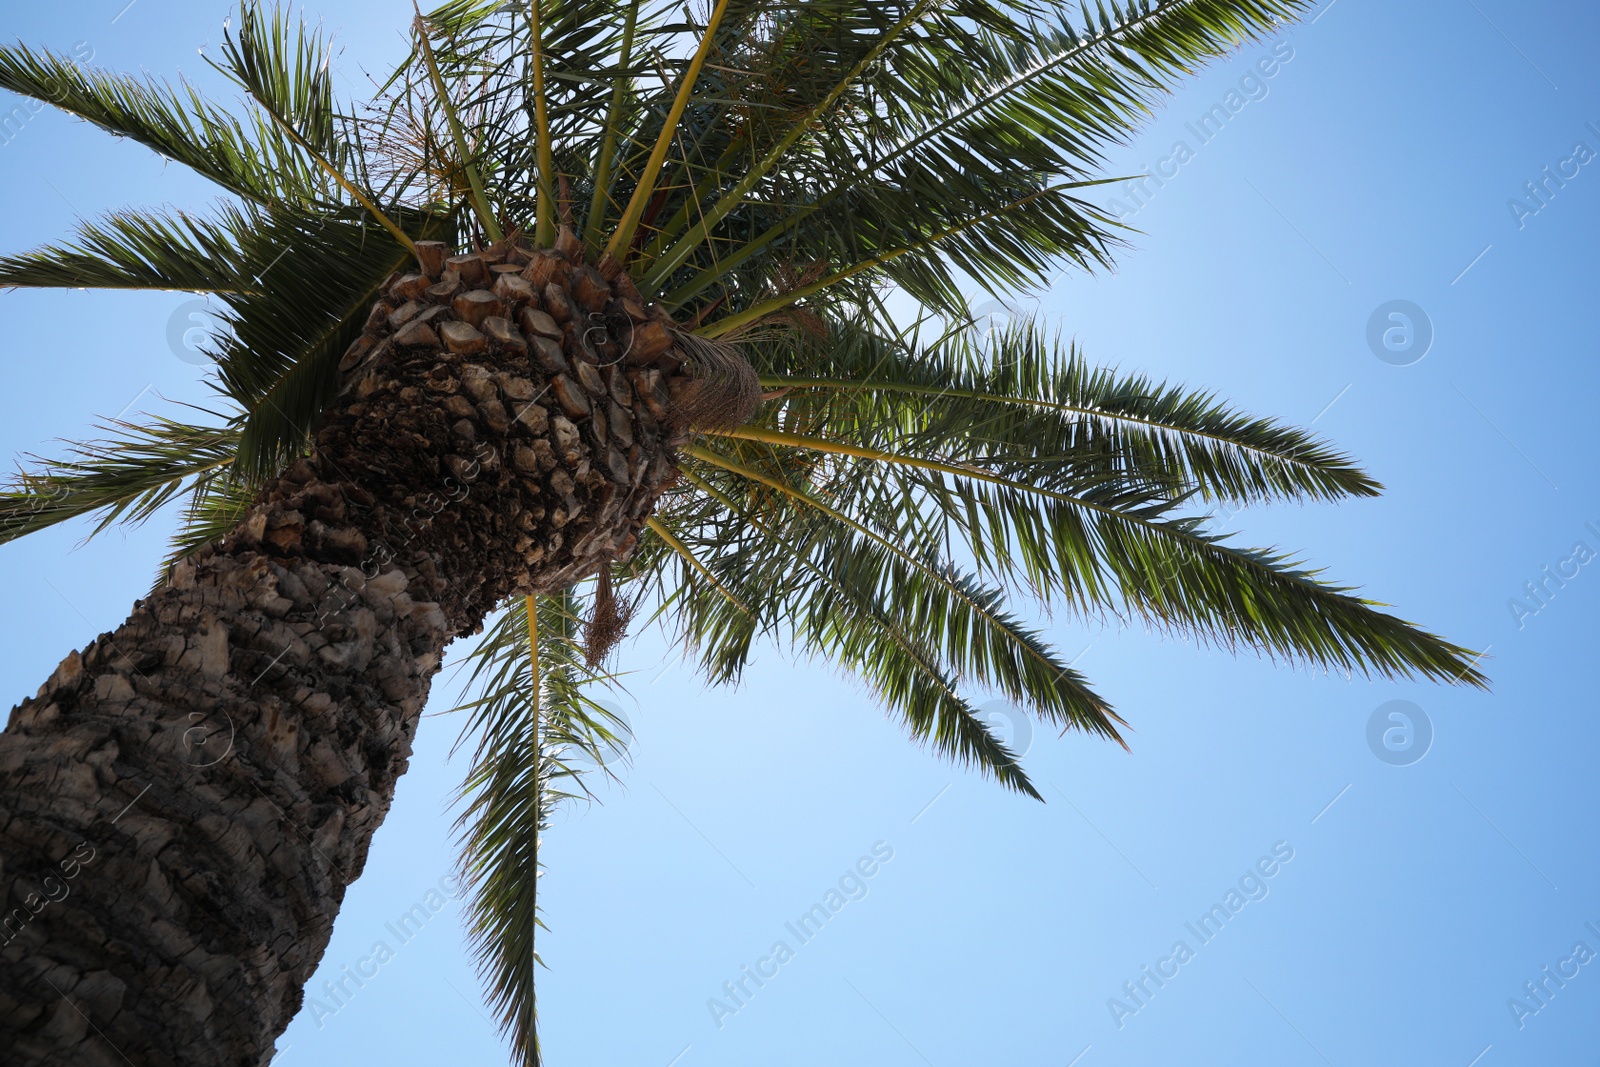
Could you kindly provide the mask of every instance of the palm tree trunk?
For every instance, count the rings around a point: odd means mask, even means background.
[[[393,279],[340,369],[342,393],[321,423],[312,452],[271,484],[232,534],[186,560],[120,627],[67,657],[35,697],[16,707],[0,740],[0,1038],[7,1065],[256,1067],[267,1062],[325,948],[346,886],[358,876],[408,760],[420,714],[445,647],[506,597],[562,588],[632,550],[638,530],[673,475],[674,396],[686,376],[661,315],[642,308],[628,285],[551,253],[444,258],[428,245],[418,251],[428,272]]]

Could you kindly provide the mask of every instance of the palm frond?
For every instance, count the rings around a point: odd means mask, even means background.
[[[761,378],[764,387],[789,391],[762,416],[768,427],[807,425],[859,443],[890,440],[936,443],[948,456],[1001,464],[1003,469],[1046,488],[1070,488],[1097,479],[1150,488],[1177,499],[1191,494],[1204,501],[1250,502],[1331,500],[1377,496],[1382,487],[1340,452],[1305,431],[1234,409],[1210,394],[1090,365],[1076,344],[1064,344],[1028,319],[985,334],[974,326],[961,326],[926,344],[909,335],[885,336],[841,324],[826,344],[808,347],[800,358],[786,358]]]
[[[342,130],[332,84],[331,55],[320,31],[289,17],[284,8],[274,7],[269,11],[259,3],[242,3],[237,29],[230,25],[223,36],[222,61],[210,64],[237,84],[267,110],[286,121],[304,145],[341,169],[359,161]]]
[[[626,747],[626,724],[589,696],[588,688],[610,679],[586,666],[579,638],[578,601],[573,594],[538,597],[538,678],[529,655],[527,605],[519,599],[492,621],[468,658],[471,699],[452,710],[469,713],[457,746],[472,740],[472,765],[460,794],[461,873],[470,890],[469,934],[491,1002],[511,1040],[517,1063],[537,1067],[539,1059],[535,981],[539,961],[535,933],[544,926],[538,907],[539,839],[559,803],[591,795],[584,778],[593,766],[611,773],[606,760]]]
[[[0,492],[0,544],[82,515],[100,515],[90,537],[116,523],[139,524],[192,487],[196,480],[214,478],[231,467],[238,447],[239,430],[231,425],[198,425],[158,417],[148,425],[115,420],[102,424],[103,438],[86,442],[68,442],[64,458],[30,457],[33,466],[20,470],[7,488]]]
[[[182,163],[229,192],[262,205],[318,198],[324,194],[327,182],[304,153],[271,124],[254,118],[244,122],[209,101],[187,83],[175,88],[163,82],[86,68],[64,56],[18,44],[0,47],[0,87],[44,102],[91,122],[116,135],[145,145],[165,158]]]
[[[186,212],[130,211],[114,213],[97,223],[80,221],[75,241],[0,258],[0,286],[162,290],[219,293],[239,292],[257,283],[240,272],[239,240],[248,222],[244,214],[225,204],[218,209],[224,221],[214,222]]]
[[[224,34],[224,62],[212,66],[232,78],[266,116],[266,121],[313,162],[330,193],[338,189],[359,205],[401,245],[413,251],[410,235],[375,202],[378,196],[364,173],[352,173],[351,162],[362,163],[335,119],[330,72],[320,36],[296,20],[294,31],[278,8],[269,20],[260,4],[248,2],[241,4],[241,24],[236,38],[231,28]]]
[[[1270,31],[1303,4],[1230,0],[1158,0],[1097,6],[1078,16],[1065,5],[946,5],[884,52],[858,94],[845,96],[795,149],[791,164],[751,191],[722,232],[707,232],[705,249],[671,280],[653,273],[678,303],[712,285],[723,291],[730,312],[746,308],[770,272],[756,269],[764,257],[796,263],[865,264],[893,250],[925,247],[931,234],[945,233],[1059,182],[1084,180],[1107,144],[1123,141],[1147,117],[1152,101],[1199,63]],[[881,275],[924,303],[952,313],[962,307],[954,270],[965,269],[985,288],[1002,290],[1042,280],[1051,265],[1065,261],[1087,266],[1106,262],[1119,228],[1091,205],[1060,201],[1033,204],[1040,219],[984,229],[933,254],[899,256]],[[886,21],[915,8],[908,4],[874,6]]]
[[[943,532],[987,565],[1020,566],[1042,594],[1059,593],[1084,615],[1125,615],[1233,650],[1252,648],[1319,667],[1391,677],[1416,677],[1486,684],[1475,668],[1476,654],[1376,609],[1386,605],[1351,595],[1352,588],[1331,584],[1280,551],[1232,547],[1227,538],[1205,534],[1197,519],[1173,515],[1173,503],[1145,491],[1099,486],[1074,493],[1052,490],[968,462],[862,446],[818,437],[745,427],[723,432],[723,436],[875,463],[890,471],[898,495],[927,501]]]
[[[960,693],[956,676],[936,645],[917,629],[905,601],[886,603],[883,562],[858,542],[826,537],[823,523],[776,525],[729,495],[749,488],[735,484],[720,489],[686,472],[688,478],[725,507],[727,517],[761,534],[743,543],[702,530],[693,545],[703,565],[735,597],[765,604],[772,620],[768,632],[789,637],[803,653],[839,666],[866,685],[887,710],[903,719],[914,739],[930,741],[945,756],[989,774],[1008,787],[1039,799],[1015,755],[997,738]],[[735,681],[749,655],[756,632],[748,617],[737,619],[702,584],[671,580],[671,624],[700,654],[703,668],[712,680]],[[1075,680],[1069,668],[1052,681],[1063,690]]]
[[[814,489],[793,484],[778,472],[766,473],[707,448],[695,446],[687,454],[721,470],[778,491],[787,502],[817,514],[810,522],[769,500],[767,507],[791,539],[805,529],[804,543],[815,545],[820,558],[850,558],[856,584],[871,588],[898,631],[918,634],[962,680],[993,690],[1063,728],[1078,728],[1120,741],[1114,724],[1121,721],[1069,664],[1064,663],[1036,632],[1027,629],[1005,608],[1003,591],[984,586],[927,547],[920,552],[905,547],[908,532],[902,524],[878,531],[819,497]],[[833,484],[829,495],[838,500],[856,498]],[[731,506],[728,493],[717,496]],[[875,509],[863,507],[864,519]]]
[[[231,465],[201,473],[188,491],[189,499],[181,525],[171,540],[168,555],[161,572],[163,582],[174,564],[206,546],[222,539],[242,521],[255,501],[260,489],[258,484],[237,476]]]

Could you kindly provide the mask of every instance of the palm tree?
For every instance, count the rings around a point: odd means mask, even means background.
[[[181,499],[185,516],[154,588],[121,626],[67,657],[0,735],[0,832],[9,887],[0,924],[0,1036],[17,1064],[262,1064],[292,1017],[405,766],[431,680],[450,641],[475,632],[460,856],[483,975],[519,1062],[537,1062],[534,991],[538,832],[623,730],[589,695],[631,619],[647,615],[692,650],[709,682],[735,683],[759,639],[778,641],[852,671],[918,740],[1035,798],[1027,774],[968,701],[995,691],[1051,724],[1119,741],[1120,717],[1009,605],[1016,598],[1343,671],[1483,684],[1468,652],[1390,615],[1281,553],[1240,547],[1204,528],[1202,505],[1373,496],[1381,487],[1328,444],[1189,390],[1099,369],[1031,322],[985,334],[962,293],[1037,287],[1062,265],[1108,265],[1121,231],[1084,196],[1101,159],[1186,72],[1294,18],[1305,0],[1111,0],[1095,5],[977,0],[715,0],[693,19],[675,5],[601,0],[453,0],[413,25],[414,50],[361,110],[335,101],[323,38],[248,2],[213,65],[243,90],[243,109],[227,111],[188,86],[91,70],[20,45],[0,50],[0,87],[46,101],[200,172],[227,194],[209,213],[139,210],[84,224],[70,242],[0,259],[0,285],[171,290],[213,294],[226,323],[210,341],[218,408],[106,425],[104,437],[27,465],[0,502],[5,540],[78,516],[137,523]]]

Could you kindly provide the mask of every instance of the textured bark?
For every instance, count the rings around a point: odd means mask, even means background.
[[[663,314],[642,306],[627,279],[572,263],[554,250],[454,256],[431,244],[418,257],[433,272],[393,278],[340,367],[341,396],[319,426],[313,451],[270,485],[236,531],[188,560],[117,629],[68,657],[35,697],[16,707],[0,740],[0,1055],[6,1065],[253,1067],[267,1062],[326,946],[345,888],[362,871],[372,834],[387,812],[444,648],[506,597],[560,588],[631,552],[640,526],[672,477],[673,397],[687,378]]]

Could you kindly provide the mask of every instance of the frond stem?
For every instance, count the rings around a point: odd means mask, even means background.
[[[428,38],[427,27],[418,9],[414,20],[424,60],[441,106],[444,112],[470,187],[473,210],[491,241],[497,242],[503,239],[503,234],[487,202],[476,166],[473,161],[455,108],[451,100]]]
[[[647,527],[657,534],[671,548],[684,559],[731,603],[751,618],[756,618],[755,614],[732,594],[709,570],[655,515],[646,520]]]
[[[529,0],[530,36],[535,123],[537,182],[535,245],[540,248],[549,247],[555,240],[555,197],[553,175],[553,156],[552,139],[545,88],[543,43],[539,8],[540,0]]]
[[[625,73],[630,62],[640,1],[629,4],[625,20],[618,67],[621,72],[614,87],[609,107],[605,132],[595,170],[594,187],[589,213],[585,221],[583,240],[586,250],[597,250],[607,202],[623,104],[626,97],[628,81]]]
[[[619,263],[623,263],[645,209],[654,194],[655,186],[671,145],[677,134],[677,126],[692,94],[700,72],[714,42],[716,30],[730,4],[730,0],[717,0],[699,45],[685,72],[674,101],[664,121],[663,126],[629,202],[605,250]]]
[[[390,219],[337,168],[328,161],[286,120],[254,91],[247,88],[251,96],[281,130],[303,150],[307,152],[319,166],[356,200],[410,252],[415,256],[415,245],[412,239],[395,223]]]

